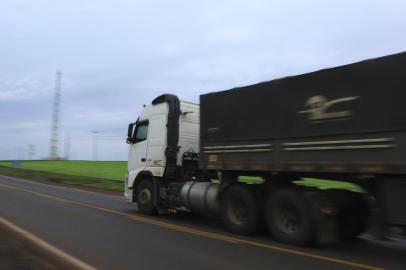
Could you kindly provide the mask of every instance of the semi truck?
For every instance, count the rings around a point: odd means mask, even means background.
[[[125,196],[129,202],[136,202],[138,211],[143,214],[152,215],[178,209],[183,209],[223,219],[226,228],[231,232],[244,235],[254,234],[260,230],[268,230],[271,236],[279,242],[297,245],[332,242],[344,239],[353,239],[372,225],[373,231],[382,233],[387,226],[406,226],[406,110],[404,106],[406,98],[406,52],[404,52],[342,66],[202,95],[199,104],[179,100],[176,95],[164,94],[154,99],[150,105],[145,106],[136,121],[129,124],[127,140],[129,146],[128,169],[125,181]],[[319,183],[326,183],[331,180],[355,184],[361,189],[357,192],[339,188],[302,185],[297,183],[306,178],[318,179]],[[248,179],[261,179],[254,183]]]

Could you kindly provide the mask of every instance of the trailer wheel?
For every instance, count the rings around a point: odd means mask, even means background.
[[[153,184],[150,180],[146,179],[143,179],[139,184],[137,188],[136,195],[137,204],[138,212],[142,213],[143,214],[154,215],[158,212],[153,202],[154,195],[153,194]]]
[[[261,216],[260,204],[258,202],[259,195],[253,189],[240,185],[233,185],[224,191],[222,202],[222,209],[225,226],[231,232],[243,235],[249,235],[255,233],[259,229]]]
[[[281,189],[272,194],[268,200],[266,207],[266,219],[269,230],[275,239],[280,242],[297,245],[301,245],[301,246],[310,244],[313,240],[315,235],[314,230],[315,226],[314,222],[313,213],[309,204],[302,194],[294,190],[288,189]]]

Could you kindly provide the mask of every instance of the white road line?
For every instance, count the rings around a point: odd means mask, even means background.
[[[11,222],[7,220],[0,216],[0,226],[13,233],[17,237],[28,244],[32,245],[43,252],[48,256],[59,262],[65,266],[69,269],[86,270],[97,270],[96,268],[65,252],[45,241],[33,234],[25,230]]]

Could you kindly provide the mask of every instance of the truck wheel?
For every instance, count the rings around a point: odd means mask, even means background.
[[[153,202],[153,184],[150,180],[146,179],[143,179],[139,184],[137,188],[136,195],[137,204],[138,212],[142,213],[143,214],[154,215],[158,212]]]
[[[280,242],[297,245],[301,245],[301,246],[310,244],[314,238],[314,221],[311,207],[302,194],[294,190],[286,189],[282,189],[275,192],[268,200],[266,207],[266,219],[269,230],[275,239]]]
[[[240,185],[234,185],[225,190],[222,200],[222,209],[224,221],[226,228],[230,231],[234,233],[245,235],[249,235],[254,233],[258,230],[260,223],[260,212],[261,214],[260,206],[258,203],[258,197],[253,189]]]

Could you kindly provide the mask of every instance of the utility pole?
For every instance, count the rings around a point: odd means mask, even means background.
[[[28,144],[28,158],[29,160],[33,160],[35,155],[36,147],[34,144]]]
[[[64,158],[65,160],[69,160],[70,152],[70,136],[69,132],[65,132],[64,141]]]
[[[93,160],[97,161],[98,159],[98,134],[102,132],[99,131],[91,131],[92,135],[93,134],[92,138],[93,152]]]
[[[50,140],[49,151],[49,159],[54,159],[52,160],[58,159],[58,140],[59,118],[59,109],[61,94],[61,90],[62,72],[57,70],[56,74],[55,89],[55,94],[53,104],[53,110],[51,128]]]
[[[24,158],[24,148],[23,146],[20,146],[16,147],[16,149],[17,156],[16,160],[23,160]]]

